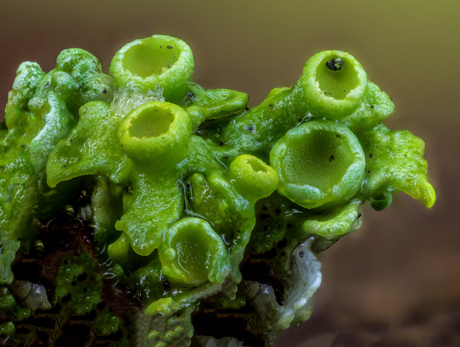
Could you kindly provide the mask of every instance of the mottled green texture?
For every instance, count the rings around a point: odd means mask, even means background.
[[[87,314],[94,310],[97,304],[102,301],[100,294],[102,290],[102,275],[96,270],[98,265],[86,252],[78,256],[65,257],[60,268],[56,278],[55,305],[67,297],[66,309],[73,315],[82,315]]]
[[[106,309],[100,313],[102,314],[97,316],[95,320],[95,324],[94,328],[97,335],[108,336],[115,333],[119,330],[120,322],[119,318],[110,313],[110,310]]]
[[[194,333],[193,321],[232,314],[249,330],[250,344],[270,344],[280,331],[307,320],[311,312],[310,299],[321,280],[320,266],[315,255],[361,225],[360,206],[367,201],[378,211],[389,206],[394,193],[401,190],[431,207],[436,195],[428,180],[423,141],[406,131],[390,131],[381,122],[395,110],[390,98],[370,81],[360,63],[346,52],[325,50],[308,60],[298,81],[290,88],[274,88],[261,104],[249,110],[247,94],[224,89],[206,89],[191,81],[194,65],[191,49],[182,41],[168,36],[157,35],[129,43],[116,53],[110,66],[110,74],[104,74],[97,59],[82,49],[67,49],[59,55],[55,69],[45,74],[36,63],[21,63],[6,107],[5,120],[1,128],[0,187],[0,284],[11,284],[15,278],[10,266],[18,249],[25,249],[36,240],[35,219],[52,217],[67,205],[94,229],[94,240],[81,240],[83,252],[80,256],[66,256],[55,279],[54,305],[64,303],[70,315],[87,315],[103,302],[103,279],[98,267],[104,268],[108,276],[128,287],[131,295],[142,300],[146,307],[130,329],[134,345],[190,345]],[[95,320],[94,333],[101,336],[112,336],[123,329],[123,321],[106,308]],[[21,297],[15,291],[2,295],[0,302],[9,311]],[[14,326],[7,324],[0,327],[2,334],[14,334]],[[245,339],[229,325],[228,334]],[[213,333],[200,326],[199,333],[207,336]]]
[[[20,242],[14,239],[10,239],[1,228],[0,230],[0,245],[1,249],[0,260],[0,284],[11,283],[14,278],[10,265],[14,261],[16,253],[20,246]]]
[[[190,346],[194,330],[191,320],[191,316],[195,308],[194,306],[189,306],[176,313],[152,317],[145,315],[139,315],[135,323],[136,327],[136,334],[133,341],[136,346],[154,346],[158,347],[177,346]]]

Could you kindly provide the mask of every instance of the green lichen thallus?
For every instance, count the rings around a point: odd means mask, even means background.
[[[270,345],[282,330],[307,320],[311,313],[310,299],[321,282],[320,265],[315,255],[361,225],[360,206],[368,201],[377,211],[388,207],[395,192],[402,191],[432,207],[436,195],[428,181],[423,141],[406,130],[391,131],[381,123],[395,110],[391,99],[369,80],[361,64],[348,53],[333,50],[321,52],[308,59],[299,80],[290,88],[274,88],[260,105],[249,109],[247,94],[225,89],[206,89],[190,80],[194,69],[193,53],[185,42],[168,36],[156,35],[128,43],[113,57],[109,74],[104,74],[97,58],[82,49],[67,49],[58,56],[55,69],[44,73],[36,63],[21,63],[5,109],[5,120],[1,126],[0,189],[0,338],[6,343],[72,343],[69,330],[90,343],[116,342],[121,345],[187,346],[193,343],[204,345],[212,340],[221,346],[231,342],[252,345]],[[56,229],[57,216],[66,216]]]

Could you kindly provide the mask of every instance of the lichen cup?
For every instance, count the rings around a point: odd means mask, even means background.
[[[110,73],[115,79],[117,87],[121,87],[127,85],[131,85],[137,88],[153,90],[157,88],[162,88],[164,98],[168,101],[180,101],[184,95],[187,88],[187,84],[194,70],[194,63],[192,51],[188,45],[183,41],[169,36],[161,35],[154,35],[150,37],[133,41],[121,48],[115,55],[110,66]]]
[[[118,132],[121,148],[131,158],[138,161],[151,164],[154,163],[161,166],[173,166],[185,158],[186,152],[186,144],[191,135],[191,123],[187,112],[179,106],[168,102],[153,101],[137,107],[126,116],[121,123]]]
[[[311,57],[306,63],[303,70],[303,74],[299,82],[304,92],[304,96],[312,114],[330,119],[341,119],[351,114],[361,104],[367,88],[367,74],[359,62],[351,55],[345,52],[334,50],[329,50],[318,53]]]
[[[252,155],[243,154],[233,160],[230,166],[229,174],[231,181],[240,193],[251,201],[255,201],[268,196],[274,192],[278,184],[278,176],[275,170],[266,164],[260,159]]]
[[[278,141],[272,149],[270,155],[270,164],[277,171],[279,178],[278,192],[300,206],[311,209],[336,205],[346,202],[356,194],[364,180],[365,160],[363,150],[356,136],[345,126],[336,122],[325,120],[319,120],[305,123],[287,132],[285,136]]]
[[[164,236],[163,242],[158,251],[159,257],[162,265],[162,269],[167,278],[173,282],[182,284],[188,286],[197,286],[209,281],[213,283],[221,283],[230,270],[230,265],[229,256],[222,238],[216,234],[210,224],[201,218],[188,217],[180,220],[172,225]]]

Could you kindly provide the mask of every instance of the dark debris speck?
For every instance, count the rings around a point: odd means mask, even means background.
[[[338,71],[342,69],[344,65],[344,64],[341,59],[342,58],[338,58],[327,61],[326,64],[327,68],[332,71]]]

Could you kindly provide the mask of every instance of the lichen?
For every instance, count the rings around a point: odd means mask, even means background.
[[[290,88],[275,88],[261,104],[249,109],[247,94],[225,89],[206,89],[190,80],[195,66],[191,50],[185,42],[171,37],[158,35],[130,42],[116,53],[110,66],[110,74],[104,74],[97,58],[82,49],[67,49],[59,55],[55,69],[45,74],[36,63],[21,63],[8,102],[1,131],[0,184],[0,304],[4,311],[0,334],[6,340],[25,337],[14,328],[49,310],[51,328],[44,328],[50,341],[65,341],[53,324],[60,319],[66,324],[74,317],[93,317],[94,327],[81,328],[96,339],[115,338],[122,344],[187,346],[193,341],[197,343],[271,344],[282,330],[305,321],[311,313],[311,299],[321,280],[320,265],[315,255],[361,225],[360,206],[368,201],[378,210],[388,207],[395,192],[402,191],[432,207],[436,195],[428,180],[423,141],[407,131],[390,131],[381,122],[395,110],[391,99],[370,80],[360,63],[350,54],[339,51],[324,51],[307,60],[300,79]],[[21,261],[11,268],[14,261],[32,254],[42,267],[46,259],[57,259],[54,274],[40,283],[21,277]],[[138,304],[127,305],[134,312],[129,318],[116,312],[116,308],[106,303],[108,287],[115,288]],[[77,219],[59,243],[49,231],[60,212]]]

